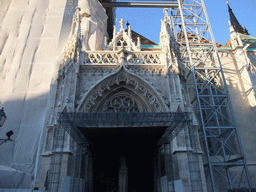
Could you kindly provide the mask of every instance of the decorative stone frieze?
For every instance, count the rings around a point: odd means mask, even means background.
[[[145,67],[145,68],[133,66],[129,66],[128,69],[130,72],[138,75],[152,75],[150,76],[156,75],[161,76],[159,75],[165,74],[166,71],[164,67],[159,68],[155,67]]]
[[[80,66],[80,74],[84,75],[85,76],[103,76],[111,74],[117,72],[117,68],[111,67],[103,67],[105,66],[101,67],[100,66],[96,67],[88,67]]]
[[[161,57],[164,53],[165,52],[141,51],[132,51],[122,50],[123,49],[116,51],[89,51],[85,52],[85,57],[86,58],[82,59],[81,64],[90,65],[117,65],[121,63],[122,63],[121,59],[124,58],[126,62],[124,63],[127,65],[160,65],[162,64]],[[124,54],[121,53],[123,52]]]

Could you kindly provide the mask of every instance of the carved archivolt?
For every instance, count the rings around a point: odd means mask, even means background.
[[[77,111],[89,112],[90,111],[104,111],[112,109],[115,111],[122,110],[128,110],[151,111],[166,111],[166,106],[161,98],[153,88],[144,81],[138,77],[129,73],[122,67],[117,73],[108,77],[95,86],[88,94],[85,94],[78,104]],[[112,104],[119,101],[120,109],[116,106]],[[127,106],[132,106],[130,108]]]

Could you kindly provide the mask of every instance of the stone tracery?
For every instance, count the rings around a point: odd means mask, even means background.
[[[102,111],[111,112],[139,112],[139,108],[137,103],[134,99],[129,96],[121,95],[117,96],[114,96],[116,97],[110,99],[107,103],[102,109]]]

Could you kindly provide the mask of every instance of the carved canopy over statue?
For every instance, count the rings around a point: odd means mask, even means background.
[[[83,38],[82,43],[82,50],[98,50],[103,48],[104,37],[107,35],[106,27],[107,23],[107,16],[104,9],[99,3],[97,0],[79,0],[78,3],[78,7],[80,7],[81,23],[81,33]]]

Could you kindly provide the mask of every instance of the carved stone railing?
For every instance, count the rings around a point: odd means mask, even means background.
[[[133,54],[128,56],[127,59],[128,64],[134,65],[139,64],[152,64],[156,65],[157,64],[161,64],[160,55],[159,53],[149,52],[133,52]]]
[[[130,65],[141,65],[139,64],[148,65],[160,65],[164,64],[162,63],[160,58],[163,53],[163,52],[143,51],[127,51],[122,51],[88,51],[85,53],[85,57],[83,61],[82,60],[82,64],[87,65],[116,65],[121,63],[121,58],[125,60],[126,60],[127,64]]]
[[[84,64],[89,64],[87,65],[94,64],[101,64],[105,65],[109,64],[113,65],[114,64],[118,64],[118,57],[117,53],[116,53],[112,51],[103,51],[99,52],[91,51],[87,51],[83,63]]]

